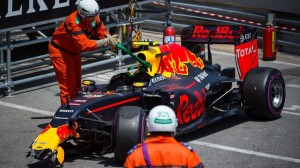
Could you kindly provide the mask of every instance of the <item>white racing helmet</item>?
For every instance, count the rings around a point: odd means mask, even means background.
[[[95,0],[78,0],[77,9],[78,13],[80,14],[82,18],[87,17],[97,16],[100,12],[100,8],[98,4]]]
[[[176,133],[176,129],[178,125],[178,121],[176,117],[175,113],[170,107],[163,105],[159,105],[151,109],[146,120],[148,129],[148,132],[170,132],[175,134]]]

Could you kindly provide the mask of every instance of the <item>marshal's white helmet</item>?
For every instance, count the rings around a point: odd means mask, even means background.
[[[148,129],[148,132],[170,132],[175,134],[178,123],[175,113],[170,107],[163,105],[159,105],[151,109],[146,120]]]
[[[77,6],[77,10],[79,14],[80,14],[82,18],[87,17],[97,16],[100,12],[100,8],[98,4],[95,0],[79,0]]]

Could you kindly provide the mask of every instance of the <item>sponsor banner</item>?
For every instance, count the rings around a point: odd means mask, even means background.
[[[244,30],[249,28],[245,26],[229,25],[224,25],[220,26],[214,25],[195,25],[188,27],[184,28],[182,32],[181,37],[183,43],[188,42],[206,43],[217,44],[234,44],[235,40],[235,37],[242,33],[243,31]]]
[[[3,32],[12,30],[14,28],[18,28],[27,27],[35,25],[39,25],[54,22],[58,20],[62,20],[71,13],[76,10],[76,4],[78,0],[0,0],[0,4],[1,8],[0,13],[0,33]],[[98,3],[100,4],[101,12],[104,12],[108,10],[115,9],[119,9],[122,7],[127,7],[129,0],[115,0],[111,1],[103,0],[99,0]],[[138,4],[149,2],[149,0],[137,0]]]

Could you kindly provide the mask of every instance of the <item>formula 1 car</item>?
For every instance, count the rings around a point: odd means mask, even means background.
[[[201,26],[195,25],[183,29],[181,37],[183,45],[175,44],[167,44],[155,46],[149,46],[146,50],[138,52],[136,56],[118,43],[116,46],[122,50],[127,52],[138,62],[137,66],[130,67],[127,72],[117,74],[106,84],[97,85],[93,80],[83,80],[83,86],[76,98],[69,100],[57,110],[51,121],[37,137],[30,146],[30,151],[28,155],[40,160],[48,157],[56,164],[62,165],[64,161],[64,150],[70,147],[80,149],[91,145],[99,154],[114,153],[115,159],[120,163],[124,162],[128,150],[138,143],[142,142],[146,136],[145,118],[152,107],[159,105],[166,105],[172,108],[176,113],[179,125],[177,129],[177,135],[183,135],[237,113],[245,111],[248,116],[257,119],[273,120],[279,118],[285,102],[285,83],[281,72],[277,69],[265,67],[258,67],[257,41],[256,29],[252,29],[242,26]],[[221,68],[219,64],[212,64],[209,44],[226,43],[235,45],[237,69],[233,67]],[[197,48],[203,44],[208,44],[208,59],[198,54]],[[240,78],[235,78],[237,70]]]

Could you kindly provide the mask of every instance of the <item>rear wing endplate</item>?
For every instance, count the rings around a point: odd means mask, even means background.
[[[193,52],[195,52],[192,49],[202,44],[207,44],[208,48],[208,61],[212,64],[212,57],[210,49],[210,44],[231,44],[235,45],[234,50],[236,65],[239,75],[240,79],[243,79],[248,71],[253,68],[258,67],[258,61],[257,38],[257,28],[251,28],[246,26],[228,25],[216,26],[218,25],[194,25],[182,29],[181,36],[181,40],[182,46],[186,46]]]

